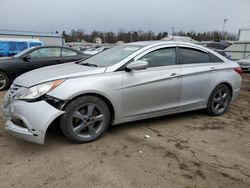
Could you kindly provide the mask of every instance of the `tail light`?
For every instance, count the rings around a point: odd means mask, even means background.
[[[242,75],[242,71],[243,72],[241,68],[239,67],[235,68],[234,67],[234,71],[238,73],[240,75]]]

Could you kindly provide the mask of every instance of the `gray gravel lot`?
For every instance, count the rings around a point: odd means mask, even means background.
[[[245,74],[241,94],[231,105],[228,111],[225,115],[218,117],[207,116],[203,111],[196,111],[146,120],[120,125],[110,128],[104,136],[96,142],[80,145],[69,143],[59,131],[49,130],[45,145],[34,144],[14,138],[5,132],[2,115],[0,121],[0,188],[15,187],[106,187],[168,187],[172,188],[179,187],[200,187],[205,188],[221,187],[250,188],[250,74]],[[1,100],[4,92],[0,92]],[[143,138],[148,134],[151,138]]]

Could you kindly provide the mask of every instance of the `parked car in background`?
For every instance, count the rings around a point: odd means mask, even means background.
[[[223,56],[230,60],[231,60],[230,56],[226,54],[227,53],[223,50],[215,49],[211,49]]]
[[[49,126],[54,120],[59,118],[60,127],[65,136],[72,142],[83,143],[94,141],[106,131],[109,126],[142,119],[200,109],[206,109],[209,114],[215,116],[224,114],[228,108],[230,101],[239,94],[241,82],[241,69],[237,63],[230,60],[207,48],[188,43],[176,42],[151,41],[124,44],[105,51],[80,62],[42,68],[24,74],[17,78],[6,95],[3,104],[4,115],[8,118],[5,126],[6,130],[15,136],[26,140],[38,143],[44,143],[45,135]]]
[[[25,39],[7,38],[1,38],[0,41],[0,57],[6,57],[13,56],[22,51],[28,48],[36,46],[43,46],[44,44],[45,43],[41,41],[36,39]]]
[[[38,47],[33,47],[25,50],[19,53],[12,57],[4,58],[0,58],[0,90],[3,90],[9,87],[9,86],[16,77],[22,74],[31,70],[46,66],[65,63],[79,60],[89,57],[81,52],[72,48],[67,47],[55,46],[40,46]],[[32,79],[34,78],[29,78]]]
[[[232,44],[226,41],[221,41],[217,42],[213,41],[215,42],[209,42],[206,47],[220,50],[223,50],[231,45]]]
[[[82,52],[85,54],[90,55],[94,55],[101,52],[106,50],[110,48],[108,47],[100,47],[96,48],[90,48]]]
[[[243,71],[250,72],[250,55],[247,56],[243,59],[237,61],[238,65],[239,64]]]

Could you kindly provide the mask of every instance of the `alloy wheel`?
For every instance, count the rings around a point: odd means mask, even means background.
[[[212,103],[212,107],[215,112],[220,113],[224,112],[226,110],[230,99],[230,95],[227,89],[225,88],[221,88],[219,89],[218,89],[214,96]]]
[[[87,103],[89,104],[83,104],[73,111],[71,118],[71,128],[73,133],[77,136],[83,138],[90,138],[94,137],[99,134],[99,132],[103,130],[104,124],[104,113],[103,113],[101,108],[97,105],[92,103]]]
[[[7,79],[6,79],[5,75],[4,75],[0,73],[0,90],[4,89],[5,88],[7,83]]]

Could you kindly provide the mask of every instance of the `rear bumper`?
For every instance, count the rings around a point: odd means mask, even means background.
[[[232,99],[233,100],[238,97],[238,96],[240,92],[240,88],[237,88],[239,89],[235,89],[233,92]]]
[[[5,116],[7,120],[5,124],[5,129],[12,135],[19,138],[32,142],[43,144],[44,142],[46,131],[48,127],[52,122],[54,120],[59,116],[64,113],[64,112],[57,109],[52,106],[45,101],[33,102],[29,102],[18,100],[14,100],[3,107],[3,111]],[[3,102],[6,104],[6,101]]]

